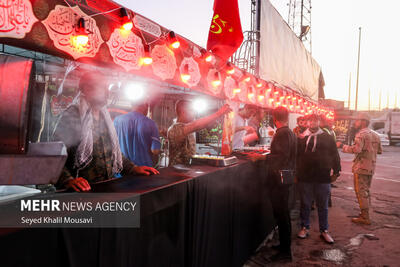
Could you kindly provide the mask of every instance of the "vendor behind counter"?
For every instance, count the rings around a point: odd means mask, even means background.
[[[127,174],[139,174],[143,175],[158,174],[158,171],[153,168],[145,166],[138,166],[133,163],[122,155],[119,144],[117,135],[109,113],[106,107],[108,96],[108,91],[102,74],[97,72],[90,72],[83,75],[80,80],[79,84],[80,94],[73,103],[63,114],[58,122],[54,132],[53,139],[57,141],[63,141],[67,147],[68,155],[67,161],[60,178],[58,182],[58,187],[72,188],[76,191],[86,191],[90,190],[90,183],[106,180],[113,177],[118,173]]]
[[[172,166],[178,164],[189,164],[191,157],[196,154],[196,139],[194,133],[212,123],[220,117],[232,111],[227,103],[215,113],[205,117],[195,120],[195,113],[191,106],[193,102],[186,100],[179,100],[175,106],[175,110],[177,117],[175,122],[170,127],[167,134],[169,143],[169,165]]]

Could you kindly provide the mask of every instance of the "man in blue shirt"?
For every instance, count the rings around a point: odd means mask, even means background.
[[[126,114],[115,117],[114,123],[118,137],[122,153],[138,166],[153,166],[152,155],[157,155],[160,151],[161,145],[159,137],[159,132],[156,123],[146,116],[148,111],[148,104],[146,103],[135,105],[132,111]]]

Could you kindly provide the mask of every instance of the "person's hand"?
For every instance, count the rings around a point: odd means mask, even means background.
[[[159,174],[159,171],[154,168],[146,166],[137,166],[133,168],[136,174],[149,176],[150,175],[155,174]]]
[[[340,173],[335,173],[331,175],[330,180],[331,178],[331,183],[335,182],[340,175]]]
[[[256,153],[249,153],[247,156],[247,158],[254,162],[261,160],[265,159],[264,158],[264,156],[260,154]]]
[[[82,177],[78,177],[78,178],[68,180],[65,185],[66,188],[71,188],[78,192],[85,192],[90,190],[91,188],[87,180]]]
[[[337,149],[338,148],[342,148],[343,147],[343,143],[341,142],[336,142]]]
[[[228,113],[232,112],[232,110],[229,105],[230,104],[226,104],[220,108],[218,112],[222,115],[228,114]]]

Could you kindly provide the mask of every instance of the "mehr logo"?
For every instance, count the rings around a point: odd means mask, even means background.
[[[34,200],[21,200],[21,211],[60,211],[60,201],[58,200],[40,200],[36,199]]]

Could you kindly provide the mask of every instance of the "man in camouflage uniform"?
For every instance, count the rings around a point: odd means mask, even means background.
[[[369,215],[370,197],[370,187],[375,168],[377,154],[382,154],[382,149],[379,136],[370,129],[368,127],[370,120],[369,116],[363,112],[357,118],[354,125],[359,131],[356,135],[354,145],[350,146],[344,145],[343,148],[343,152],[356,154],[353,162],[352,171],[354,175],[354,187],[361,211],[359,217],[352,218],[352,222],[362,224],[371,224]],[[343,145],[339,142],[338,142],[338,147]]]
[[[194,120],[195,114],[193,109],[191,106],[192,102],[187,100],[179,100],[176,104],[175,108],[177,116],[176,121],[170,127],[167,133],[169,144],[169,167],[178,164],[189,164],[191,158],[196,152],[196,143],[195,132],[205,127],[220,117],[232,111],[231,110],[228,104],[225,105],[215,113],[197,120]]]

